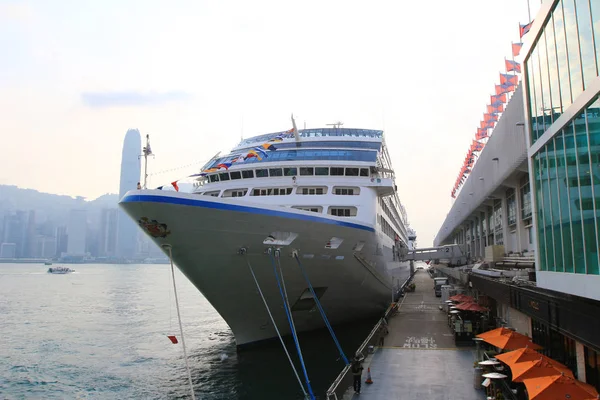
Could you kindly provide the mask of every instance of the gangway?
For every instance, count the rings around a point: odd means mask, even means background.
[[[399,256],[400,260],[405,261],[447,260],[449,266],[456,265],[463,265],[467,263],[467,257],[461,245],[457,244],[452,244],[443,246],[427,248],[422,248],[411,250],[407,248],[401,248]]]

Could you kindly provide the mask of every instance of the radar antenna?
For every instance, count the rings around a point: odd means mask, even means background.
[[[342,125],[344,125],[344,123],[340,121],[337,122],[329,124],[325,124],[328,126],[332,126],[337,129],[341,128]]]

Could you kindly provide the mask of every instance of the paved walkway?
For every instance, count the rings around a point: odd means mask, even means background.
[[[437,400],[477,400],[486,398],[484,391],[474,389],[473,376],[474,350],[455,347],[452,331],[448,328],[446,312],[440,311],[441,299],[435,296],[433,289],[433,281],[425,270],[418,270],[415,276],[416,291],[408,294],[403,298],[399,313],[388,321],[390,333],[385,337],[384,346],[377,349],[370,360],[364,366],[362,390],[360,395],[354,394],[345,398],[368,400],[418,399]],[[367,374],[367,367],[371,368],[371,376],[374,383],[370,385],[363,384]]]

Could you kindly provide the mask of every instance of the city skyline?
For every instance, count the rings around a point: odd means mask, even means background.
[[[141,143],[141,136],[139,130],[135,129],[129,129],[126,133],[123,142],[119,191],[119,200],[130,190],[136,189],[140,181],[141,169],[141,163],[140,156],[142,148]],[[133,257],[136,247],[136,243],[139,231],[134,222],[127,216],[123,210],[119,209],[118,214],[117,253],[121,257],[129,258]]]

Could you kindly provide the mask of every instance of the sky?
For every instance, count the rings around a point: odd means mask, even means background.
[[[244,137],[290,129],[290,113],[295,114],[299,127],[316,128],[341,120],[346,128],[384,129],[395,170],[398,191],[413,228],[417,231],[419,247],[430,246],[451,205],[450,193],[474,134],[507,58],[511,58],[511,42],[519,42],[518,24],[528,22],[527,0],[491,1],[487,0],[371,1],[305,0],[301,2],[274,0],[235,1],[79,0],[43,1],[0,0],[0,179],[0,183],[52,193],[84,196],[90,200],[106,193],[118,193],[122,143],[127,129],[136,128],[144,135],[149,134],[156,158],[149,160],[150,188],[194,173],[216,153],[226,151]],[[531,14],[534,18],[540,3],[531,0]]]

